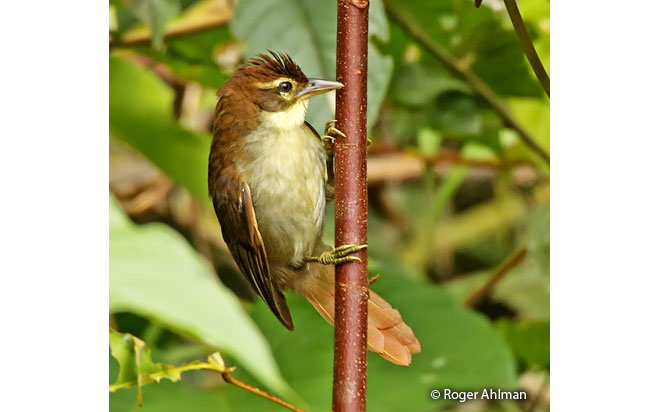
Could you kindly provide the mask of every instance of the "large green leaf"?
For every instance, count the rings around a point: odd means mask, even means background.
[[[110,87],[109,94],[109,125],[111,135],[125,141],[145,155],[160,168],[177,184],[183,186],[200,199],[208,199],[207,181],[207,167],[210,137],[207,133],[197,133],[186,130],[174,119],[172,111],[173,91],[161,80],[150,71],[134,64],[121,57],[111,56],[109,62]]]
[[[221,285],[208,265],[178,233],[161,224],[150,224],[138,227],[131,223],[118,206],[112,203],[110,210],[110,266],[109,295],[111,312],[129,311],[153,319],[186,336],[232,355],[254,375],[270,388],[278,392],[288,394],[289,390],[279,372],[264,338],[246,314],[233,294]]]
[[[242,0],[238,2],[232,22],[232,31],[237,38],[247,43],[249,56],[269,50],[289,53],[309,77],[335,79],[336,55],[336,20],[337,2],[318,0],[268,0],[264,2],[253,0]],[[368,124],[372,125],[376,118],[391,76],[392,66],[391,58],[380,54],[373,42],[369,47],[368,60]],[[319,130],[326,121],[333,118],[332,96],[317,96],[311,100],[307,119]],[[388,27],[381,1],[370,1],[370,19],[369,34],[383,41],[388,40]]]

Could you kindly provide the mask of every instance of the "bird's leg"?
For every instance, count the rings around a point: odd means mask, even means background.
[[[304,262],[317,262],[326,265],[333,264],[335,265],[355,261],[361,262],[359,257],[348,256],[349,254],[354,253],[367,248],[367,244],[363,245],[343,245],[323,253],[317,257],[308,257],[304,258]]]

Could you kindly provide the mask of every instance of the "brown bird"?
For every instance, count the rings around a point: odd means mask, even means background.
[[[328,155],[321,137],[304,119],[310,97],[344,86],[338,82],[307,78],[299,66],[287,55],[270,52],[270,55],[260,55],[239,68],[219,91],[213,126],[214,135],[209,158],[209,190],[225,241],[240,270],[244,273],[254,289],[286,328],[293,330],[293,321],[282,290],[290,290],[305,296],[325,319],[332,324],[334,320],[334,264],[360,259],[349,255],[366,247],[350,245],[333,249],[321,242],[326,202],[333,192],[328,182],[327,163]],[[420,344],[410,328],[403,321],[399,312],[374,292],[369,291],[368,348],[394,363],[407,366],[411,363],[411,354],[420,352]],[[342,134],[330,124],[330,135]]]

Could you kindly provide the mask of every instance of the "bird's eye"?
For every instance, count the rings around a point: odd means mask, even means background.
[[[292,90],[292,84],[289,82],[283,82],[279,84],[278,89],[282,92],[288,92]]]

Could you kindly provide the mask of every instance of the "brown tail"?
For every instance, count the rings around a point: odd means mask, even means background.
[[[408,366],[411,362],[412,354],[421,352],[420,343],[409,326],[403,321],[398,310],[394,309],[390,304],[377,294],[370,290],[370,295],[368,303],[368,349],[378,354],[391,362],[401,366]],[[334,275],[332,266],[326,267],[319,265],[313,265],[322,271],[319,277],[321,281],[317,282],[311,282],[304,290],[305,296],[326,321],[332,325],[334,321]],[[324,278],[328,278],[329,282],[323,282]]]

